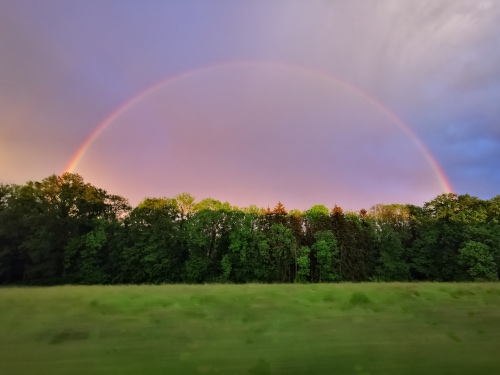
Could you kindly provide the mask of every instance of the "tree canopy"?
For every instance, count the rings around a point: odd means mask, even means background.
[[[40,181],[28,181],[24,185],[0,184],[0,283],[41,285],[71,283],[88,284],[135,283],[274,282],[403,281],[419,280],[442,281],[498,280],[500,268],[500,195],[486,201],[469,195],[441,194],[420,207],[406,204],[375,205],[368,210],[349,212],[336,205],[331,208],[318,204],[303,212],[295,209],[288,209],[279,201],[273,209],[254,206],[239,208],[210,197],[198,201],[187,192],[171,197],[147,197],[133,209],[126,199],[85,182],[79,174],[67,173],[60,176],[52,175]]]

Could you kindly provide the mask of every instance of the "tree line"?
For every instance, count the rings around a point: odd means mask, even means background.
[[[207,282],[260,283],[395,281],[483,281],[498,280],[500,264],[500,195],[486,201],[469,195],[442,194],[421,206],[404,204],[378,205],[359,212],[345,212],[338,205],[331,209],[318,204],[306,211],[288,210],[279,202],[273,209],[253,206],[241,208],[209,198],[197,202],[190,194],[183,193],[171,198],[147,198],[134,208],[121,196],[113,195],[88,183],[78,174],[66,173],[61,176],[52,175],[38,182],[30,181],[23,185],[0,184],[0,283],[38,285],[77,284],[203,283]]]

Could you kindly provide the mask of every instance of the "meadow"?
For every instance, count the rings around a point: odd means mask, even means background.
[[[290,284],[115,286],[6,287],[0,289],[0,373],[5,375],[26,374],[342,374],[368,375],[383,374],[495,374],[500,367],[500,283],[348,283],[342,284]]]

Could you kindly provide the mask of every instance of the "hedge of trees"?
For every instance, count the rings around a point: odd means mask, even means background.
[[[125,198],[111,194],[84,181],[79,174],[66,173],[61,176],[53,175],[38,182],[28,182],[24,185],[0,185],[0,283],[48,285],[60,284],[187,283],[226,282],[238,283],[257,282],[263,283],[393,281],[481,281],[498,280],[500,261],[500,195],[486,201],[468,195],[442,194],[422,206],[396,204],[373,206],[369,211],[345,212],[337,205],[330,210],[322,205],[317,205],[304,212],[296,210],[287,211],[281,203],[266,210],[253,206],[241,208],[209,198],[196,203],[191,195],[184,193],[172,198],[148,198],[132,209]]]

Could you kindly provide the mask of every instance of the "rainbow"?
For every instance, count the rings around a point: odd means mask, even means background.
[[[91,133],[73,156],[62,173],[72,172],[84,156],[91,145],[105,129],[130,108],[158,90],[168,85],[182,80],[191,76],[212,70],[243,66],[252,66],[275,67],[294,70],[298,72],[306,73],[317,76],[356,94],[384,114],[392,121],[403,129],[409,135],[424,154],[433,168],[441,183],[445,193],[453,193],[454,190],[444,172],[432,154],[415,132],[399,117],[378,100],[367,93],[347,82],[335,76],[305,67],[275,62],[251,61],[245,61],[241,62],[231,62],[207,66],[183,72],[170,77],[148,88],[131,98],[107,117]]]

